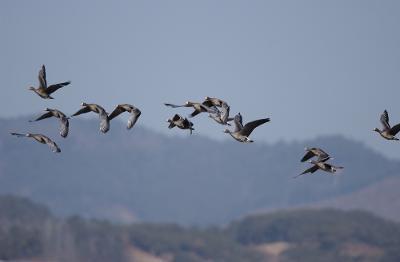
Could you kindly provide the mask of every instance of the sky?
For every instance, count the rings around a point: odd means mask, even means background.
[[[0,117],[14,117],[39,113],[46,107],[54,107],[70,115],[78,110],[81,102],[98,103],[109,112],[119,103],[132,103],[143,111],[138,124],[166,134],[179,134],[182,130],[168,130],[165,120],[176,113],[187,115],[191,110],[166,108],[162,103],[167,102],[179,104],[188,100],[200,101],[206,96],[220,97],[230,104],[232,115],[241,112],[245,122],[266,117],[271,117],[271,123],[258,128],[251,136],[256,141],[272,143],[283,141],[299,141],[325,135],[340,134],[363,142],[378,151],[392,158],[400,158],[400,144],[382,139],[371,130],[380,126],[379,117],[384,109],[388,110],[392,124],[400,123],[400,15],[400,1],[342,0],[267,1],[207,0],[80,1],[4,0],[0,2],[0,75],[2,80],[0,100]],[[28,87],[37,85],[37,74],[42,64],[46,64],[48,84],[71,80],[73,84],[56,92],[52,101],[40,99]],[[217,139],[232,139],[222,132],[224,128],[202,114],[193,119],[196,130],[195,135],[202,135]]]

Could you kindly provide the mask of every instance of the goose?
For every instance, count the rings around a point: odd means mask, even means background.
[[[193,117],[203,112],[213,113],[217,113],[218,110],[212,107],[209,107],[200,103],[188,101],[183,105],[177,105],[168,103],[164,103],[164,105],[170,107],[174,108],[183,107],[193,107],[194,109],[194,110],[189,116],[189,117]]]
[[[204,105],[210,107],[216,106],[219,107],[226,107],[228,106],[227,102],[224,101],[218,98],[209,97],[207,96],[202,103]]]
[[[209,114],[209,117],[214,120],[218,123],[222,125],[226,125],[231,126],[231,124],[227,122],[229,122],[235,119],[233,118],[229,118],[230,107],[227,105],[225,105],[221,107],[221,110],[216,113]]]
[[[63,138],[67,137],[69,130],[69,123],[68,119],[69,119],[65,114],[58,110],[54,109],[47,108],[45,109],[46,113],[42,114],[41,116],[34,120],[30,120],[29,122],[33,122],[52,117],[55,117],[60,119],[60,134]]]
[[[45,65],[42,65],[42,67],[40,71],[38,76],[39,82],[39,87],[37,88],[33,87],[29,87],[29,90],[33,91],[38,95],[44,99],[55,99],[49,95],[61,88],[70,84],[72,82],[71,81],[55,84],[49,86],[47,85],[46,74]]]
[[[110,121],[114,118],[120,114],[124,112],[129,112],[130,114],[127,125],[127,129],[131,129],[134,126],[141,114],[141,111],[137,108],[132,105],[128,104],[121,104],[117,105],[113,112],[108,116],[109,121]]]
[[[243,126],[242,122],[242,118],[240,114],[239,112],[239,114],[235,116],[234,121],[236,127],[234,132],[230,131],[232,130],[226,129],[225,128],[224,133],[228,133],[229,134],[236,140],[240,142],[247,143],[255,142],[248,137],[252,132],[255,128],[265,123],[270,121],[270,118],[266,118],[257,120],[250,122]]]
[[[84,103],[85,102],[81,103],[82,108],[71,116],[72,117],[82,114],[90,112],[94,112],[98,114],[99,114],[100,122],[100,131],[104,133],[106,133],[109,129],[110,127],[108,115],[104,108],[96,104],[92,104]]]
[[[170,129],[174,128],[175,126],[181,129],[189,129],[191,134],[194,129],[193,127],[193,123],[191,122],[186,118],[184,118],[178,114],[175,114],[172,118],[168,119],[167,120],[168,123],[170,123],[168,127]]]
[[[312,158],[313,157],[317,156],[319,160],[326,159],[326,160],[331,159],[332,159],[326,152],[319,148],[311,147],[313,148],[307,148],[306,146],[305,151],[307,151],[307,152],[301,160],[301,162],[304,162]]]
[[[329,164],[325,162],[329,159],[327,158],[317,161],[313,160],[309,161],[308,162],[314,165],[300,174],[292,178],[296,178],[302,175],[309,173],[313,173],[320,169],[321,170],[330,173],[334,174],[339,170],[344,168],[345,167],[338,166],[334,166],[330,164]]]
[[[29,133],[25,134],[16,133],[12,133],[10,134],[19,137],[29,137],[34,139],[39,142],[43,144],[47,144],[54,153],[58,153],[62,151],[61,150],[56,143],[46,136],[41,134],[33,134]]]
[[[380,118],[380,122],[382,123],[383,128],[384,129],[380,130],[377,128],[376,128],[372,131],[375,131],[379,133],[382,137],[388,140],[399,140],[396,136],[395,138],[396,134],[400,131],[400,124],[394,125],[396,126],[391,127],[389,123],[389,118],[387,110],[386,111],[385,109]]]

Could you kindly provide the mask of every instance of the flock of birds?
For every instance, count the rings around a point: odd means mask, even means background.
[[[163,105],[174,108],[184,107],[193,108],[193,112],[189,115],[190,119],[201,113],[208,113],[210,118],[222,125],[231,126],[232,120],[236,129],[232,130],[226,128],[223,132],[231,135],[236,140],[243,143],[249,143],[254,142],[249,137],[255,128],[270,121],[270,118],[265,118],[252,121],[243,125],[243,120],[240,112],[233,117],[229,117],[230,111],[230,107],[227,102],[217,98],[209,97],[205,97],[204,102],[191,102],[189,101],[182,105],[178,105],[167,103]],[[136,107],[130,104],[119,104],[109,115],[104,108],[97,104],[81,103],[81,109],[69,117],[57,109],[46,108],[45,113],[36,119],[29,122],[34,122],[53,117],[58,118],[60,122],[60,133],[61,137],[66,138],[69,131],[69,118],[83,114],[93,112],[99,115],[100,123],[100,131],[105,134],[110,128],[110,121],[122,113],[127,112],[130,114],[127,125],[127,129],[131,129],[135,124],[141,115],[141,111]],[[334,174],[344,167],[332,165],[326,162],[333,158],[322,149],[313,147],[314,148],[305,148],[306,153],[300,162],[310,162],[312,166],[293,178],[309,173],[313,173],[320,170]],[[38,88],[30,87],[28,88],[44,99],[55,99],[50,95],[61,88],[70,84],[70,81],[60,83],[51,85],[47,85],[46,72],[45,66],[43,64],[38,76],[39,82]],[[395,136],[400,130],[400,124],[390,127],[388,113],[385,109],[380,118],[383,129],[381,130],[377,128],[373,130],[379,133],[384,139],[391,140],[400,140]],[[61,152],[59,146],[50,138],[42,134],[24,133],[13,133],[10,134],[19,137],[27,137],[35,139],[36,141],[49,146],[53,152],[57,153]],[[176,127],[181,129],[188,130],[191,135],[194,129],[194,125],[189,119],[176,113],[173,117],[168,119],[169,129]]]

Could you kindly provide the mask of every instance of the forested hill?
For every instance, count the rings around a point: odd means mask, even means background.
[[[399,162],[389,160],[358,142],[338,136],[321,137],[310,141],[287,143],[266,144],[258,141],[252,144],[241,144],[229,138],[222,142],[211,140],[195,133],[191,136],[168,136],[156,133],[140,125],[129,131],[125,129],[125,124],[117,120],[112,122],[111,130],[106,134],[99,133],[97,119],[89,120],[71,119],[70,136],[63,140],[58,134],[58,123],[56,119],[43,120],[39,123],[27,123],[28,118],[0,119],[0,193],[10,193],[31,198],[47,205],[57,214],[66,215],[77,214],[90,217],[105,218],[126,222],[140,221],[149,222],[174,222],[186,225],[203,225],[227,223],[256,210],[283,208],[320,201],[359,190],[390,177],[398,177]],[[300,162],[305,146],[316,146],[328,149],[335,158],[332,162],[345,167],[343,174],[332,176],[320,172],[295,179],[291,178],[310,166]],[[46,145],[42,145],[30,139],[9,136],[10,131],[23,131],[42,132],[55,139],[63,151],[59,154],[53,154]],[[183,130],[169,130],[173,135]],[[258,133],[257,129],[254,134],[255,141]]]

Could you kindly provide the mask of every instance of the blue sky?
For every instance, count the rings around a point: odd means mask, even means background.
[[[321,135],[340,134],[362,141],[389,156],[399,158],[400,144],[382,140],[372,129],[380,126],[379,117],[383,109],[388,109],[393,125],[400,122],[400,104],[398,100],[400,93],[400,1],[343,0],[327,1],[237,1],[233,0],[171,1],[21,1],[5,0],[0,2],[0,67],[2,82],[0,101],[0,117],[11,117],[37,113],[46,107],[55,107],[70,115],[77,110],[81,101],[101,104],[110,112],[117,103],[132,103],[143,110],[139,124],[164,133],[177,134],[181,130],[168,130],[165,120],[174,113],[189,114],[189,109],[176,110],[162,106],[163,102],[180,103],[190,100],[199,101],[206,96],[219,96],[230,103],[232,113],[241,112],[245,121],[271,116],[271,123],[256,130],[252,137],[256,141],[276,142],[308,139]],[[48,83],[71,80],[72,84],[54,94],[55,101],[42,100],[27,89],[30,85],[37,85],[37,74],[41,64],[46,64]],[[221,132],[224,128],[209,120],[205,114],[194,118],[196,133],[219,139],[230,138]]]

